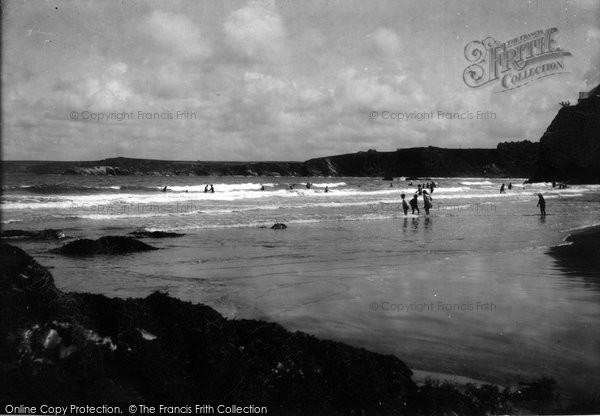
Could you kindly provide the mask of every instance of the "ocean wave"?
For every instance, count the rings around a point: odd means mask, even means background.
[[[468,181],[460,182],[460,184],[468,186],[472,186],[489,185],[493,185],[493,183],[489,181],[485,180],[487,181]]]
[[[334,188],[347,185],[346,182],[334,182],[332,183],[312,183],[312,186],[319,188],[326,188],[324,187]]]

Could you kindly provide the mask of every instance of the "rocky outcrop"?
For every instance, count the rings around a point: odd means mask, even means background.
[[[588,93],[588,98],[580,99],[576,105],[566,105],[560,109],[540,140],[540,150],[539,161],[530,182],[555,181],[574,183],[600,183],[600,85]]]
[[[69,168],[65,170],[65,174],[70,174],[92,176],[108,176],[125,175],[129,175],[133,173],[127,169],[122,169],[118,167],[108,166],[95,166],[90,168],[82,167],[77,167]]]
[[[268,406],[269,414],[315,414],[342,415],[355,414],[398,415],[410,413],[416,387],[411,380],[411,371],[395,356],[378,354],[332,341],[323,341],[301,332],[289,332],[277,324],[251,320],[228,320],[209,307],[176,300],[164,294],[156,293],[143,299],[111,299],[100,295],[64,293],[55,288],[51,274],[19,248],[2,244],[0,250],[0,389],[2,396],[18,403],[62,403],[69,402],[225,404]]]
[[[149,251],[158,249],[131,237],[117,236],[105,236],[96,240],[86,239],[79,239],[66,244],[61,247],[50,250],[51,252],[70,256],[110,255],[113,254],[124,254],[138,252]]]
[[[600,266],[600,226],[596,226],[574,232],[565,238],[567,244],[563,244],[550,248],[548,253],[556,259],[559,267],[570,274],[577,272],[589,276],[597,277]]]
[[[0,235],[2,239],[21,239],[44,240],[55,240],[67,238],[62,230],[50,229],[46,229],[39,231],[17,230],[4,230]]]

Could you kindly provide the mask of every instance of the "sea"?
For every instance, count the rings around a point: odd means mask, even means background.
[[[48,252],[66,241],[13,241],[51,271],[58,287],[66,291],[98,293],[114,297],[143,297],[158,290],[183,300],[209,305],[227,317],[261,319],[329,339],[398,357],[417,373],[455,375],[511,387],[541,377],[552,377],[565,400],[594,396],[600,393],[600,271],[581,273],[565,268],[546,252],[561,243],[572,231],[600,224],[600,185],[572,185],[565,189],[553,188],[551,183],[525,184],[525,178],[430,178],[417,180],[345,177],[325,178],[273,177],[89,176],[7,174],[4,178],[0,208],[3,229],[61,229],[69,238],[96,238],[107,235],[124,235],[137,230],[179,232],[184,237],[143,240],[162,250],[128,255],[72,258]],[[401,193],[410,199],[420,183],[435,182],[431,213],[426,216],[419,196],[420,215],[404,214],[401,208]],[[539,216],[538,192],[545,197],[547,216]],[[286,230],[270,229],[275,222],[287,224]],[[215,193],[205,192],[205,186],[213,184]],[[513,186],[500,194],[501,183]]]

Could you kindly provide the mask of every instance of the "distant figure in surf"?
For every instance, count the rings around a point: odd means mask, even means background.
[[[552,187],[555,188],[556,186],[556,182],[554,181],[552,181]]]
[[[504,182],[501,186],[500,191],[500,193],[505,193],[505,186]]]
[[[422,186],[420,183],[418,186],[418,195],[422,195]]]
[[[405,195],[403,192],[401,195],[402,202],[402,206],[404,213],[404,215],[407,215],[409,207],[409,206],[405,199]]]
[[[513,183],[509,182],[508,189],[511,190],[512,188],[512,184]]]
[[[204,193],[208,193],[209,191],[209,185],[207,184],[204,189]]]
[[[210,192],[213,193],[215,192],[215,190],[212,184],[210,186]]]
[[[167,186],[165,186],[162,190],[162,192],[166,192],[167,190]]]
[[[424,207],[425,209],[426,215],[429,215],[429,211],[431,207],[432,209],[432,200],[427,191],[425,190],[424,189],[423,194]]]
[[[312,184],[309,182],[306,183],[306,188],[309,189],[311,188]]]
[[[324,191],[325,193],[329,192],[329,188],[327,185]]]
[[[430,192],[433,193],[436,185],[434,185],[436,184],[432,181],[430,185]]]
[[[260,190],[263,191],[265,190],[264,184],[263,186],[262,184]]]
[[[293,190],[294,188],[294,184],[290,184],[289,187],[290,190]]]
[[[418,207],[418,196],[416,193],[411,200],[410,203],[410,205],[412,209],[412,214],[414,214],[416,210],[419,215],[420,213],[420,211]]]
[[[545,206],[546,206],[545,200],[540,192],[539,194],[538,192],[538,198],[539,198],[537,206],[539,206],[540,210],[541,216],[546,216]]]

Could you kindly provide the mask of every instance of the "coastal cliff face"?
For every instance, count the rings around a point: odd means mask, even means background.
[[[514,176],[529,176],[533,170],[537,157],[538,148],[536,143],[526,141],[515,143],[500,143],[496,149],[449,149],[434,147],[399,149],[395,152],[379,152],[372,150],[350,154],[314,159],[305,162],[306,168],[310,175],[335,176],[381,176],[386,177],[415,176],[419,177],[436,176],[458,177],[463,176],[491,177]]]
[[[450,149],[431,147],[400,149],[394,152],[378,152],[374,150],[369,151],[311,159],[305,162],[192,162],[118,158],[86,162],[3,162],[4,173],[14,173],[96,175],[217,176],[342,176],[373,177],[428,176],[529,177],[533,172],[538,153],[538,144],[526,141],[514,143],[500,143],[496,149]]]
[[[575,105],[562,107],[553,120],[540,140],[540,151],[539,160],[530,182],[555,181],[561,181],[573,183],[600,183],[600,85],[589,93],[589,97],[582,99]]]

